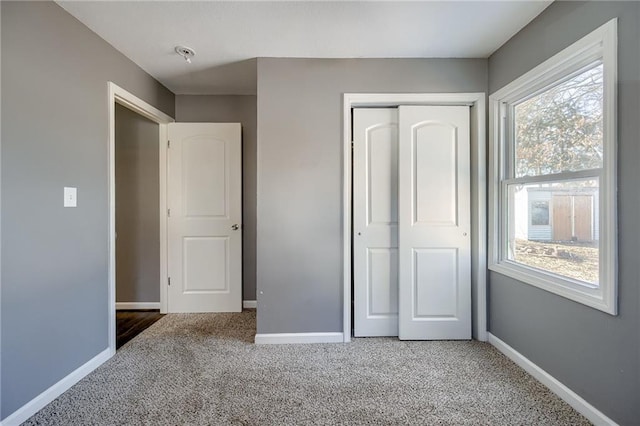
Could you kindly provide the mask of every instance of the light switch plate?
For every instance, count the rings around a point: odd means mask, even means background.
[[[64,207],[77,207],[77,188],[73,187],[64,187]]]

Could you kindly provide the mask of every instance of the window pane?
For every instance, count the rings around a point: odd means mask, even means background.
[[[508,225],[509,241],[507,259],[548,272],[593,284],[598,284],[599,268],[599,213],[598,204],[599,191],[597,179],[587,179],[540,184],[508,185]]]
[[[515,106],[515,177],[542,175],[598,168],[602,168],[603,148],[603,66],[599,65],[541,93]]]

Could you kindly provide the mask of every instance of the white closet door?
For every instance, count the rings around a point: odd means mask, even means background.
[[[236,123],[172,123],[168,126],[170,145],[168,152],[168,203],[170,210],[168,221],[168,264],[170,283],[168,290],[168,312],[239,312],[242,308],[241,244],[242,240],[241,221],[241,126]]]
[[[433,339],[471,339],[470,241],[470,159],[469,108],[461,106],[400,106],[399,111],[399,310],[399,338],[412,340]]]
[[[354,233],[353,242],[354,305],[354,336],[398,336],[398,187],[397,183],[398,171],[398,146],[397,123],[398,111],[394,107],[385,109],[354,109],[353,122],[354,141],[353,150],[353,181],[354,185],[353,224]]]

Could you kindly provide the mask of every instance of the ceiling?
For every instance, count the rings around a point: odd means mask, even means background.
[[[359,1],[256,1],[57,1],[61,6],[176,94],[256,94],[256,57],[345,58],[418,58],[433,57],[486,58],[548,6],[552,1]],[[190,65],[173,51],[177,45],[185,45],[195,50],[197,54]]]

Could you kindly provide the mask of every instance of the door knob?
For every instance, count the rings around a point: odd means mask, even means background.
[[[235,224],[231,226],[232,230],[237,230],[239,229],[239,225],[237,224]]]

